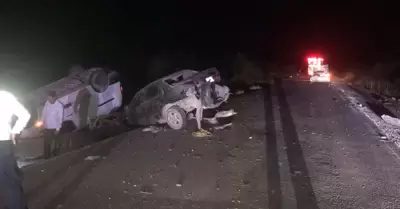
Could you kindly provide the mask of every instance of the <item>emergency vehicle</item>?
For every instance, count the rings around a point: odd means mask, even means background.
[[[308,63],[308,74],[310,77],[310,82],[330,82],[331,78],[331,76],[329,70],[329,65],[327,64],[323,64],[324,59],[319,57],[310,57],[307,59]]]

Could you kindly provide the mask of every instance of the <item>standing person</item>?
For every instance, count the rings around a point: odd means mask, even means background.
[[[64,107],[61,102],[57,100],[55,91],[49,91],[47,101],[42,112],[42,118],[44,130],[44,157],[49,159],[52,155],[51,147],[53,140],[55,143],[55,149],[53,150],[57,151],[59,147],[59,143],[57,142],[56,137],[61,127],[63,121],[63,117]]]
[[[213,103],[212,98],[213,94],[212,89],[213,82],[206,82],[201,84],[197,84],[196,87],[196,96],[197,100],[195,100],[196,105],[195,103],[194,105],[196,109],[196,116],[195,114],[197,125],[197,131],[193,133],[193,136],[198,137],[208,137],[212,135],[209,131],[203,129],[201,125],[201,120],[202,122],[203,116],[204,106],[206,106]]]
[[[30,114],[17,100],[11,93],[4,91],[0,91],[0,100],[1,98],[0,107],[0,180],[1,190],[0,194],[5,202],[6,208],[13,209],[27,209],[27,202],[23,191],[21,174],[14,155],[13,148],[15,143],[14,138],[15,135],[20,133],[25,127],[30,118]],[[11,127],[11,120],[14,114],[17,118],[14,127]]]

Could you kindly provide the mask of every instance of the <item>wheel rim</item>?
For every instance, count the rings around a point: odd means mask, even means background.
[[[174,128],[180,128],[182,124],[182,119],[181,115],[176,111],[172,110],[170,111],[168,111],[167,116],[167,120],[168,124]]]

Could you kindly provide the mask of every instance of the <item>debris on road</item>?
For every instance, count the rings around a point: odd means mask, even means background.
[[[226,128],[232,126],[232,123],[227,123],[229,124],[226,124],[219,126],[214,127],[215,130],[221,130]]]
[[[192,133],[192,136],[197,137],[211,137],[212,135],[212,133],[206,130],[202,129],[199,130]]]
[[[382,115],[381,117],[385,122],[395,126],[400,126],[400,119],[392,117],[388,115]]]
[[[143,132],[148,132],[157,133],[163,130],[163,128],[155,126],[151,126],[146,128],[145,129],[144,127]]]
[[[235,93],[235,95],[239,95],[244,94],[244,91],[242,90],[237,90]]]
[[[148,186],[146,185],[142,187],[140,191],[141,194],[145,194],[148,195],[153,194],[153,190],[151,186]]]
[[[381,140],[383,140],[387,141],[388,137],[387,139],[387,136],[383,135],[380,135]]]
[[[219,123],[217,119],[218,118],[223,118],[230,117],[237,114],[233,109],[229,109],[231,110],[221,111],[217,112],[214,116],[213,118],[203,118],[204,121],[209,124],[215,125]],[[226,124],[218,127],[215,127],[215,129],[220,130],[218,129],[223,129],[231,125]]]
[[[218,124],[218,120],[214,117],[212,118],[203,118],[203,120],[210,124],[215,124],[213,125]]]
[[[253,85],[248,88],[251,90],[257,90],[262,89],[261,86],[257,85]]]
[[[97,156],[99,155],[95,156],[87,156],[85,159],[85,160],[90,161],[101,159],[101,156]]]
[[[216,113],[214,117],[217,118],[223,118],[232,116],[238,114],[232,109],[225,111],[220,111]]]
[[[349,100],[352,105],[358,109],[375,124],[381,133],[383,133],[379,135],[385,135],[379,137],[386,137],[388,141],[389,140],[394,142],[399,148],[400,146],[400,120],[387,115],[379,115],[367,106],[360,106],[356,105],[361,101],[365,101],[356,92],[349,89],[345,91],[343,87],[339,85],[335,85],[335,87],[341,91]],[[383,138],[379,139],[382,140]]]
[[[141,194],[146,194],[149,195],[153,193],[151,192],[150,192],[140,191]]]

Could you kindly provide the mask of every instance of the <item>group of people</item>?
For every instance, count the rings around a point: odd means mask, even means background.
[[[25,127],[30,119],[31,116],[28,110],[10,93],[6,91],[0,91],[0,155],[0,197],[8,209],[28,209],[27,202],[22,186],[22,177],[14,154],[15,136],[19,134]],[[46,133],[44,155],[47,158],[51,156],[51,144],[55,134],[60,131],[63,117],[63,108],[61,103],[56,98],[55,92],[49,92],[47,101],[44,108],[43,120],[44,130]],[[11,125],[12,119],[15,115],[18,119],[13,126]]]

